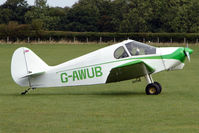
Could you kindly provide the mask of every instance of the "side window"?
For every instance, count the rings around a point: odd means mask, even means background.
[[[117,59],[128,57],[128,55],[123,46],[122,46],[118,48],[117,48],[114,53],[114,57]]]

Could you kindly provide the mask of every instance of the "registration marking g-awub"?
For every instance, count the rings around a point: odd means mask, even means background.
[[[60,74],[60,78],[62,83],[67,83],[71,81],[74,82],[76,81],[89,79],[96,78],[103,76],[102,69],[102,67],[100,66],[94,66],[96,67],[91,67],[79,69],[68,72],[63,72]]]
[[[109,46],[100,49],[63,63],[55,66],[49,66],[38,56],[34,52],[27,48],[23,47],[16,49],[12,57],[11,66],[11,74],[13,79],[18,85],[23,86],[28,86],[31,88],[59,87],[68,86],[103,84],[122,81],[141,77],[145,77],[148,83],[146,90],[146,94],[159,94],[161,91],[161,86],[152,80],[152,74],[167,70],[174,70],[183,69],[186,57],[190,60],[190,55],[193,51],[192,49],[183,47],[166,47],[158,48],[133,40],[125,40],[125,41]],[[29,89],[22,93],[23,94],[27,93]],[[152,91],[155,87],[156,91]],[[149,89],[153,89],[150,92]]]

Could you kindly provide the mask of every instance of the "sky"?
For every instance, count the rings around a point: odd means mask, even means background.
[[[68,6],[69,7],[73,7],[71,6],[77,2],[79,1],[77,0],[47,0],[47,4],[51,7],[56,7],[56,6],[60,7],[64,7]],[[27,1],[29,5],[34,5],[34,1],[36,0],[25,0]],[[0,0],[0,5],[1,5],[7,1],[5,0]]]

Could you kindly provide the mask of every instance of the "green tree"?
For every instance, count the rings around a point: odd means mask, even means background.
[[[63,29],[65,25],[64,21],[64,17],[65,17],[68,11],[68,8],[62,8],[56,7],[54,8],[48,8],[48,13],[49,17],[48,22],[49,25],[48,28],[54,30],[63,30]]]
[[[0,24],[7,24],[11,21],[17,21],[19,25],[22,24],[29,24],[34,25],[34,23],[42,23],[41,30],[56,30],[79,31],[84,31],[107,32],[180,32],[199,33],[199,4],[198,0],[80,0],[71,8],[55,8],[47,6],[47,0],[35,0],[35,6],[29,6],[26,0],[7,0],[4,4],[0,6]],[[21,26],[26,28],[26,25]]]
[[[120,28],[120,32],[145,32],[149,31],[148,21],[152,20],[151,19],[152,10],[150,6],[149,5],[149,0],[145,1],[146,0],[131,0],[129,4],[129,6],[131,9],[130,8],[129,13],[125,14],[124,19],[121,23]]]
[[[151,0],[149,4],[150,8],[151,6],[151,11],[150,20],[148,20],[148,28],[149,32],[163,32],[162,27],[164,22],[161,21],[162,16],[163,18],[162,10],[164,9],[164,5],[162,3],[163,0]]]
[[[32,29],[38,31],[42,30],[43,25],[43,21],[39,19],[34,19],[31,24]]]
[[[160,17],[160,21],[162,22],[161,29],[165,32],[176,32],[178,31],[177,26],[179,23],[178,18],[180,17],[179,13],[180,7],[180,0],[171,0],[169,1],[165,0],[161,2],[161,8],[160,12],[162,15]]]
[[[191,5],[187,7],[186,14],[187,18],[186,16],[186,23],[183,24],[186,24],[187,29],[186,32],[193,33],[199,33],[199,16],[198,18],[199,12],[199,4],[198,0],[192,0],[190,4]]]
[[[113,15],[112,15],[114,10],[113,7],[112,2],[109,0],[96,0],[97,5],[96,6],[99,11],[99,16],[97,24],[98,27],[98,31],[103,32],[101,31],[106,32],[113,32],[115,28],[112,22],[113,20]],[[94,4],[95,6],[95,3]]]
[[[0,8],[0,24],[7,24],[11,19],[12,21],[12,10],[5,8]]]
[[[113,28],[113,32],[119,32],[120,28],[120,25],[122,21],[123,21],[126,14],[130,12],[128,11],[132,8],[129,7],[129,0],[115,0],[113,1],[112,2],[112,14],[111,12],[112,19],[111,23]]]
[[[47,6],[47,0],[35,0],[35,7],[36,7],[40,9],[46,8]]]
[[[8,23],[10,21],[17,21],[19,23],[25,23],[24,18],[25,13],[29,10],[29,8],[27,2],[28,1],[22,0],[7,0],[0,8],[1,9],[0,12],[1,16],[0,14],[0,22],[4,23]]]
[[[63,18],[66,14],[65,13],[65,9],[61,8],[51,8],[46,4],[46,0],[35,0],[35,6],[32,7],[31,10],[26,13],[25,16],[26,23],[32,24],[31,23],[35,20],[37,20],[42,21],[43,25],[42,29],[45,30],[59,30],[61,26],[60,27],[62,20],[62,16]]]
[[[35,0],[35,6],[31,7],[31,8],[27,13],[26,11],[25,18],[26,23],[27,23],[31,24],[34,19],[38,19],[42,21],[43,21],[44,25],[44,27],[42,28],[47,29],[47,23],[44,22],[48,19],[47,16],[48,18],[47,12],[47,8],[48,8],[46,4],[46,0]]]
[[[89,31],[98,31],[97,24],[99,17],[99,11],[97,7],[92,5],[92,0],[80,0],[79,3],[74,5],[68,12],[66,17],[67,21],[67,23],[65,27],[65,30],[72,31],[82,31],[80,32]]]

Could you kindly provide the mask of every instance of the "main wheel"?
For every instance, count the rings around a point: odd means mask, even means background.
[[[159,92],[160,94],[162,90],[162,87],[160,83],[156,82],[153,83],[157,85],[158,85],[159,89],[160,89]]]
[[[145,90],[147,95],[158,95],[160,93],[160,89],[158,85],[154,83],[149,84],[147,85]]]

